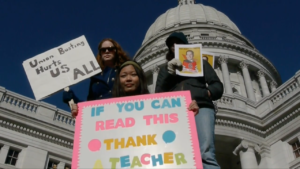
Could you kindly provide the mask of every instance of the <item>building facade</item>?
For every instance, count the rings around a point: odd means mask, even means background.
[[[64,111],[44,102],[39,102],[7,90],[0,86],[0,169],[61,169],[71,169],[71,163],[73,144],[74,127],[75,123],[69,112]]]
[[[175,31],[180,31],[185,34],[190,44],[202,44],[203,50],[215,54],[215,65],[214,69],[224,85],[225,90],[222,98],[217,101],[218,110],[216,122],[216,157],[222,168],[227,169],[262,168],[260,169],[273,168],[288,168],[293,169],[300,168],[300,150],[299,146],[300,134],[300,103],[299,99],[300,71],[298,72],[286,82],[282,84],[279,73],[270,61],[260,53],[248,39],[242,35],[239,29],[226,15],[212,7],[196,4],[194,0],[178,0],[178,6],[170,9],[158,17],[148,30],[140,48],[135,54],[134,59],[141,64],[146,74],[148,81],[148,87],[151,92],[154,92],[157,78],[160,67],[166,64],[165,56],[168,51],[165,41],[170,34]]]
[[[222,169],[243,169],[250,168],[271,169],[276,168],[295,169],[300,168],[300,77],[300,71],[283,84],[278,72],[269,60],[262,55],[248,39],[243,36],[237,26],[224,14],[211,7],[200,4],[195,4],[195,0],[178,0],[178,6],[170,9],[156,19],[147,32],[141,47],[136,53],[134,59],[141,64],[147,76],[149,89],[153,92],[160,67],[166,64],[165,56],[168,50],[165,44],[166,39],[173,31],[182,31],[187,37],[190,44],[202,44],[204,50],[216,54],[215,70],[223,83],[225,90],[223,97],[216,102],[218,109],[215,134],[216,138],[216,157]],[[71,168],[74,128],[75,122],[70,113],[57,108],[44,102],[39,102],[0,87],[0,169],[34,168],[61,169]]]

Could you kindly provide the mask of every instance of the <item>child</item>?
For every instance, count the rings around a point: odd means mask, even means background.
[[[197,65],[196,61],[192,58],[194,58],[194,52],[192,50],[188,50],[186,53],[186,60],[183,61],[183,71],[192,72],[192,73],[196,73],[198,72]]]

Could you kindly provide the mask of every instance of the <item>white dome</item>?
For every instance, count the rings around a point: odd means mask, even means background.
[[[159,33],[160,31],[168,29],[173,27],[178,24],[198,23],[203,23],[220,26],[223,27],[230,29],[241,34],[240,30],[238,28],[226,15],[212,7],[201,5],[203,4],[189,4],[185,5],[180,5],[174,8],[172,8],[167,11],[163,14],[159,16],[153,24],[149,28],[143,41],[143,44],[149,39],[153,36]]]

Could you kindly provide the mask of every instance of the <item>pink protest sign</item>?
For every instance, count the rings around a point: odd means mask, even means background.
[[[179,92],[174,92],[143,95],[85,102],[78,104],[79,113],[76,119],[72,165],[72,169],[78,169],[91,168],[96,169],[109,168],[113,169],[120,168],[186,168],[203,169],[202,164],[195,122],[193,112],[188,111],[188,106],[191,102],[190,91],[181,91]]]

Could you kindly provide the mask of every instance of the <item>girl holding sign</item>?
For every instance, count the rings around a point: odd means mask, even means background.
[[[189,107],[189,110],[197,111],[195,117],[202,159],[204,169],[220,169],[215,157],[214,137],[215,119],[215,112],[214,105],[212,101],[221,98],[223,91],[223,85],[216,74],[214,70],[207,61],[203,60],[204,76],[202,77],[188,77],[180,76],[175,74],[175,69],[182,70],[183,66],[179,60],[174,58],[174,52],[175,44],[189,44],[185,36],[182,32],[174,32],[167,38],[166,43],[169,50],[166,56],[167,61],[167,66],[161,68],[158,76],[155,89],[156,93],[161,92],[175,91],[188,90],[191,92],[192,100],[193,100]]]
[[[147,86],[146,77],[143,70],[142,69],[139,64],[133,61],[127,61],[122,64],[117,72],[116,78],[113,89],[113,97],[121,97],[137,95],[144,94],[149,94],[148,88]],[[76,105],[72,105],[72,113],[73,117],[78,115],[78,109]]]
[[[87,98],[88,102],[90,100],[104,99],[111,98],[112,96],[112,89],[114,84],[115,78],[117,72],[117,68],[126,61],[130,60],[129,59],[128,55],[126,53],[117,42],[112,39],[107,38],[101,41],[98,47],[98,53],[96,58],[101,68],[102,72],[92,77],[91,77],[90,81],[89,90]],[[68,104],[69,101],[73,99],[75,103],[81,102],[80,101],[76,96],[73,91],[69,90],[68,92],[64,91],[63,96],[63,101]],[[74,109],[77,109],[77,105],[73,105],[71,108],[72,112],[77,110]]]

